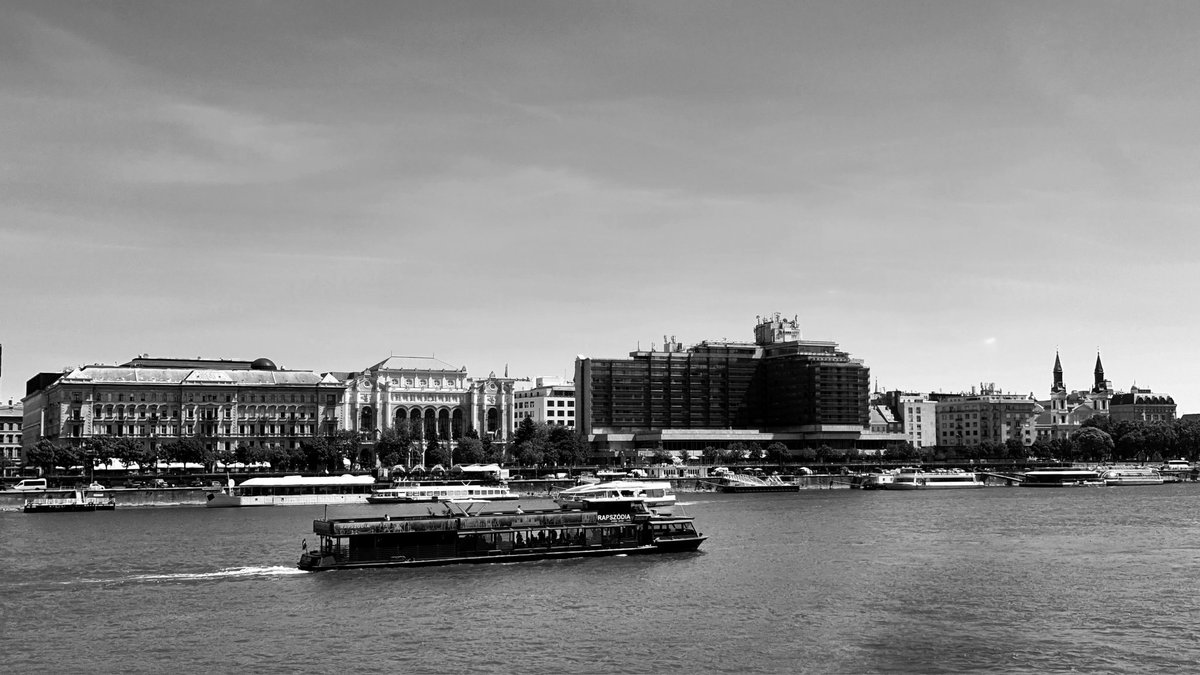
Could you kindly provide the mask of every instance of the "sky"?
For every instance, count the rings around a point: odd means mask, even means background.
[[[797,316],[807,339],[832,340],[866,364],[880,389],[956,392],[984,383],[1046,399],[1058,351],[1068,388],[1089,388],[1097,350],[1116,389],[1136,386],[1174,395],[1180,413],[1200,412],[1200,380],[1194,372],[1200,261],[1200,3],[1075,1],[586,2],[75,2],[0,0],[0,343],[4,347],[0,398],[19,398],[35,373],[136,357],[270,358],[286,369],[359,371],[392,355],[433,356],[478,375],[572,376],[576,355],[615,359],[663,341],[752,340],[757,315]]]

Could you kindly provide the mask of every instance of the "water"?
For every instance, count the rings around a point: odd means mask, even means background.
[[[295,569],[301,542],[324,507],[128,509],[88,514],[0,514],[3,620],[0,648],[9,672],[252,672],[557,673],[912,673],[1181,672],[1193,670],[1200,657],[1193,624],[1200,611],[1200,545],[1195,484],[1132,488],[1054,489],[997,488],[935,492],[803,491],[798,494],[680,495],[708,539],[699,553],[474,566],[304,573]],[[329,515],[399,513],[400,507],[330,507]]]

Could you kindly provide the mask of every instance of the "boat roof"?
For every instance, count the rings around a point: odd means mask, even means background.
[[[348,474],[338,476],[303,476],[297,475],[278,477],[258,477],[249,479],[240,483],[238,487],[294,486],[365,485],[374,484],[374,477],[367,475],[356,476]]]
[[[576,486],[562,490],[561,492],[571,494],[612,489],[670,489],[672,484],[668,481],[650,481],[618,480],[597,483],[585,484]]]

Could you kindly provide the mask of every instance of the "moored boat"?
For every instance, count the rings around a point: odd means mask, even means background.
[[[1106,485],[1097,470],[1075,469],[1043,469],[1025,472],[1019,485],[1023,487],[1097,487]]]
[[[41,492],[35,497],[26,500],[23,507],[24,513],[75,512],[85,512],[115,509],[115,499],[103,490],[72,490],[48,490]]]
[[[251,478],[235,486],[226,487],[219,492],[210,492],[207,496],[206,507],[232,507],[343,504],[366,504],[374,484],[373,476],[357,476],[346,474],[341,476],[292,476]]]
[[[894,474],[890,473],[882,472],[878,473],[861,474],[852,477],[850,483],[851,488],[870,490],[886,489],[888,484],[894,481]]]
[[[345,568],[411,566],[524,561],[563,558],[695,551],[706,537],[696,531],[692,517],[659,514],[636,502],[604,507],[587,504],[580,510],[549,509],[529,511],[485,512],[486,500],[454,500],[443,502],[444,512],[439,515],[315,520],[312,525],[319,544],[310,550],[304,542],[298,568],[313,571]]]
[[[1114,468],[1105,470],[1099,475],[1106,486],[1128,486],[1151,485],[1162,485],[1164,481],[1163,477],[1156,468]]]
[[[708,485],[717,491],[728,493],[790,492],[798,492],[800,488],[798,484],[785,482],[777,476],[763,478],[747,474],[726,473],[713,480],[706,481]]]
[[[669,509],[676,503],[676,497],[669,481],[647,481],[619,480],[579,485],[562,490],[555,495],[555,502],[564,508],[581,508],[586,501],[599,502],[619,502],[640,503],[651,509]]]
[[[484,485],[465,482],[457,484],[444,484],[434,485],[415,482],[403,482],[395,484],[391,487],[377,489],[366,498],[367,502],[373,504],[407,503],[416,502],[430,502],[457,499],[511,500],[520,498],[520,494],[511,491],[507,485]]]
[[[891,481],[881,484],[882,489],[897,490],[955,489],[982,488],[986,486],[976,473],[963,471],[958,469],[949,471],[924,471],[912,468],[902,468],[898,473],[894,474]]]

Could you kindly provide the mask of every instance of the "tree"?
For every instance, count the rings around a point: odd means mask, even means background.
[[[456,453],[460,463],[469,464],[475,464],[484,462],[485,458],[485,454],[482,441],[477,437],[463,436],[458,442]]]
[[[1014,437],[1006,440],[1004,444],[1004,453],[1002,457],[1014,459],[1022,459],[1026,457],[1026,449],[1023,442],[1018,438]]]
[[[411,450],[413,442],[419,438],[413,434],[411,426],[408,420],[401,420],[396,426],[383,430],[376,444],[376,452],[383,464],[387,466],[392,466],[400,464],[411,464]]]
[[[1081,459],[1093,461],[1105,461],[1111,458],[1115,445],[1110,435],[1096,427],[1082,427],[1072,434],[1072,439]]]
[[[351,430],[336,431],[330,438],[332,452],[326,465],[327,470],[334,472],[340,472],[345,470],[346,460],[356,462],[360,459],[361,437],[359,433]]]
[[[55,442],[47,438],[40,438],[27,452],[26,457],[28,462],[42,470],[43,474],[49,474],[53,473],[56,465],[70,466],[70,463],[64,463],[71,459],[71,449],[67,445]]]
[[[787,448],[783,443],[777,441],[768,445],[765,451],[765,456],[767,460],[781,466],[790,459],[790,453]]]
[[[518,464],[533,466],[541,464],[547,461],[547,456],[550,452],[549,439],[549,430],[544,423],[538,423],[526,417],[515,431],[511,451],[514,458]]]
[[[427,461],[447,467],[451,466],[453,460],[451,446],[447,443],[442,443],[435,436],[429,438],[426,450],[426,457]]]
[[[585,441],[573,430],[564,426],[555,425],[548,428],[547,442],[553,448],[558,462],[568,466],[577,466],[586,462],[589,453]]]

